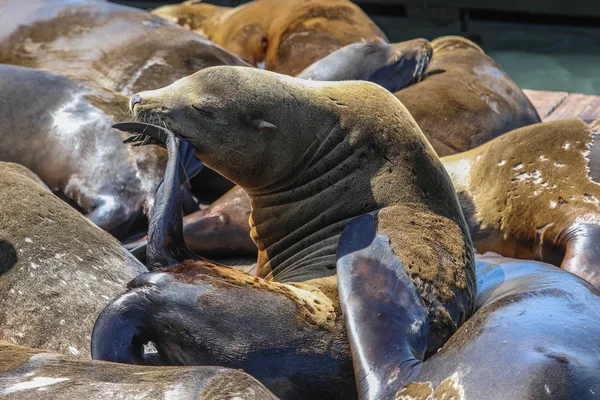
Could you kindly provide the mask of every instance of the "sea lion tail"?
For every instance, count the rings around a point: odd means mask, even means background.
[[[418,292],[399,258],[395,256],[387,236],[378,235],[372,215],[364,215],[352,220],[345,228],[340,238],[337,250],[337,269],[339,296],[346,324],[353,361],[359,399],[371,399],[394,398],[403,385],[416,378],[421,369],[421,363],[424,358],[429,336],[429,317]]]

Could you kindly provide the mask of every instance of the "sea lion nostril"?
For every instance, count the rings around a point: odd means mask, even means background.
[[[137,94],[136,94],[132,96],[130,100],[130,109],[133,110],[136,105],[140,105],[143,104],[143,100],[142,97]]]

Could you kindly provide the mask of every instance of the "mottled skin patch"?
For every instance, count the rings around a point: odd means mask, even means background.
[[[205,398],[222,400],[236,398],[257,400],[277,398],[255,379],[241,371],[218,367],[160,367],[136,366],[86,360],[61,355],[42,350],[19,346],[0,341],[0,395],[4,399],[37,400],[50,400],[54,399],[75,400],[85,399],[98,400],[110,398],[135,398],[194,399]],[[38,387],[34,384],[41,381]]]
[[[576,119],[537,124],[510,132],[469,152],[444,158],[443,162],[455,185],[476,248],[480,251],[493,251],[506,256],[539,260],[557,265],[586,279],[596,286],[600,285],[599,253],[597,243],[600,238],[600,189],[595,173],[598,156],[597,136],[600,132],[600,126],[597,122],[589,125]]]
[[[208,66],[221,65],[247,65],[243,60],[202,37],[144,11],[107,2],[66,2],[59,0],[33,0],[25,2],[18,0],[3,1],[0,25],[0,62],[36,68],[41,68],[86,79],[101,87],[118,91],[129,95],[138,91],[163,86]]]
[[[417,122],[439,156],[443,156],[469,150],[513,129],[539,122],[540,118],[530,101],[516,84],[497,63],[488,56],[474,43],[464,38],[455,36],[448,36],[432,40],[433,55],[424,79],[420,82],[410,86],[395,93]]]
[[[122,292],[124,283],[147,269],[121,247],[115,239],[95,226],[79,213],[55,196],[26,168],[9,163],[0,163],[0,241],[13,250],[17,257],[8,266],[3,253],[0,257],[0,320],[0,339],[23,345],[41,347],[66,354],[76,354],[87,358],[93,325],[98,315],[114,296]]]
[[[309,0],[300,2],[292,0],[260,0],[247,3],[234,8],[222,7],[196,2],[186,2],[179,5],[156,8],[154,13],[174,22],[186,25],[256,66],[264,64],[266,69],[290,75],[296,75],[310,64],[349,44],[362,41],[386,43],[387,39],[383,33],[358,6],[347,0]]]

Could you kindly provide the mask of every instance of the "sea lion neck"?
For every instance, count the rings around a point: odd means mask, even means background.
[[[422,189],[411,180],[412,165],[417,165],[429,152],[423,137],[413,137],[402,143],[392,130],[381,132],[369,124],[355,125],[348,121],[342,121],[324,137],[307,166],[285,189],[267,193],[250,193],[253,211],[250,218],[251,234],[259,249],[257,275],[281,282],[301,281],[335,275],[336,249],[339,237],[348,221],[355,217],[366,214],[376,214],[382,207],[399,203],[418,205],[423,197]],[[408,151],[390,151],[392,141]],[[414,159],[406,163],[405,158]]]
[[[259,276],[272,277],[277,281],[301,281],[335,274],[335,255],[338,238],[347,222],[353,217],[377,210],[377,204],[373,200],[368,180],[364,176],[364,168],[372,169],[374,174],[379,167],[377,159],[370,165],[366,163],[365,155],[368,150],[366,145],[351,145],[346,130],[337,125],[318,148],[312,151],[306,168],[285,188],[274,192],[249,194],[252,201],[252,212],[250,217],[251,235],[259,249],[257,272]]]

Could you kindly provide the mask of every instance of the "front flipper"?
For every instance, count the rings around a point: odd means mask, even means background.
[[[591,224],[577,224],[566,231],[566,249],[564,258],[561,264],[561,268],[581,277],[595,286],[600,289],[600,226]]]
[[[429,328],[429,317],[415,286],[404,268],[401,260],[394,255],[387,236],[378,236],[372,215],[364,215],[353,220],[347,225],[340,238],[337,250],[337,270],[339,294],[348,334],[352,354],[359,399],[391,399],[404,384],[412,380],[419,374],[428,342]]]

